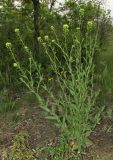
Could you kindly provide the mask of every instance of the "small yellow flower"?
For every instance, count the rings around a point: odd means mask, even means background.
[[[63,27],[63,31],[66,33],[70,32],[69,31],[69,25],[68,24],[64,24]]]
[[[24,49],[27,51],[29,51],[29,48],[26,46],[24,46]]]
[[[80,10],[80,16],[84,16],[84,13],[85,11],[82,7]]]
[[[54,30],[54,26],[49,27],[52,29],[50,30]]]
[[[13,63],[13,66],[16,67],[19,65],[17,63]]]
[[[49,40],[49,39],[48,35],[47,35],[43,38],[47,41]]]
[[[75,141],[71,141],[69,144],[69,146],[72,151],[77,150],[78,150],[79,147],[77,142]]]
[[[88,21],[87,26],[88,29],[92,29],[93,25],[93,21]]]
[[[19,33],[20,31],[17,27],[15,30],[15,33]]]
[[[55,43],[55,40],[53,38],[52,43]]]
[[[32,60],[30,56],[29,59],[30,62]]]
[[[54,79],[51,77],[47,79],[49,80],[47,81],[52,81]]]
[[[77,27],[76,30],[79,31],[80,31],[80,27]]]
[[[63,27],[64,29],[68,29],[69,28],[68,24],[64,24]]]
[[[44,47],[46,47],[46,43],[42,43]]]
[[[42,38],[40,37],[38,37],[38,41],[41,42]]]
[[[6,45],[7,48],[11,48],[12,46],[13,45],[9,42],[7,42]]]
[[[64,30],[70,29],[69,28],[68,24],[64,24],[63,27]]]

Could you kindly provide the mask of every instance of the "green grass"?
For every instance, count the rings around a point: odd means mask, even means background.
[[[4,89],[0,91],[0,113],[4,114],[4,113],[15,110],[16,106],[16,100],[15,100],[11,97],[6,89]]]
[[[112,33],[110,36],[109,34],[109,39],[107,39],[105,43],[99,56],[98,57],[96,69],[98,73],[98,79],[100,76],[101,81],[101,85],[102,89],[105,93],[106,95],[106,93],[112,96],[113,94],[113,38]]]

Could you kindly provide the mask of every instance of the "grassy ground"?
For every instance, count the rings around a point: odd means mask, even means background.
[[[44,118],[45,114],[38,108],[35,102],[35,99],[30,95],[24,95],[18,100],[19,102],[19,106],[15,111],[6,113],[6,114],[0,116],[0,151],[2,152],[4,148],[7,148],[12,145],[12,141],[15,136],[16,135],[21,132],[29,134],[28,135],[28,140],[29,146],[31,149],[36,148],[41,146],[45,146],[45,144],[49,144],[56,145],[58,141],[59,133],[58,129],[54,126],[51,122]],[[113,123],[112,112],[111,115],[108,119],[108,115],[105,116],[104,119],[101,124],[98,125],[96,129],[92,134],[90,138],[92,142],[92,145],[87,149],[85,154],[83,156],[83,160],[113,160]]]
[[[12,141],[16,134],[17,135],[19,133],[27,133],[29,137],[28,139],[30,148],[35,148],[41,146],[42,144],[44,145],[47,143],[49,143],[54,140],[58,137],[58,131],[53,125],[53,124],[43,117],[45,116],[43,112],[38,108],[33,97],[28,95],[26,96],[22,96],[20,100],[18,100],[19,106],[18,104],[18,108],[15,111],[6,113],[4,115],[0,115],[0,151],[2,152],[3,149],[8,147],[12,145]]]

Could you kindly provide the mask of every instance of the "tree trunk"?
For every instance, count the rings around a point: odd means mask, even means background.
[[[38,57],[39,51],[39,45],[38,41],[39,33],[39,6],[40,8],[39,0],[32,0],[34,8],[34,56],[37,57]]]

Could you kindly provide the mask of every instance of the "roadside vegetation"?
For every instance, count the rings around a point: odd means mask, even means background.
[[[112,64],[113,54],[112,56],[113,29],[110,12],[103,9],[102,2],[98,1],[78,1],[68,0],[63,4],[56,7],[56,1],[20,1],[15,6],[15,1],[9,0],[2,0],[0,10],[1,15],[0,22],[0,27],[1,33],[0,39],[1,43],[0,52],[0,111],[1,118],[0,127],[0,137],[4,140],[0,140],[0,155],[1,160],[84,160],[88,159],[101,160],[105,159],[109,160],[113,158],[111,152],[113,137],[111,136],[113,132],[112,120],[113,110],[112,100],[113,92]],[[106,142],[108,139],[108,147]],[[103,151],[101,150],[103,146]]]

